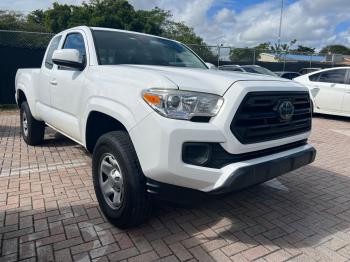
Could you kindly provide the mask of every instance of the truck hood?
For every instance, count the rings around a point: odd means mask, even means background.
[[[241,81],[269,81],[292,82],[286,79],[264,75],[247,73],[233,72],[218,70],[187,68],[163,66],[137,65],[126,65],[124,66],[144,71],[148,71],[148,73],[155,74],[165,77],[172,82],[181,90],[193,91],[217,94],[218,95],[223,95],[234,82]]]
[[[224,95],[227,90],[236,82],[241,81],[274,81],[283,82],[287,85],[300,85],[295,82],[287,79],[264,75],[248,73],[217,70],[202,69],[178,67],[142,65],[126,65],[104,65],[95,67],[91,67],[91,70],[95,70],[103,80],[109,79],[109,81],[125,81],[136,86],[138,85],[142,88],[155,88],[176,89],[216,94],[219,95]]]

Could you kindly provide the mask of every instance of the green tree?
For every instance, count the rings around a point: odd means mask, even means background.
[[[0,29],[3,30],[7,30],[28,31],[44,31],[44,27],[42,25],[28,21],[26,17],[21,13],[12,11],[6,11],[0,10]]]
[[[245,47],[247,48],[235,48],[230,50],[230,54],[229,54],[231,62],[251,62],[260,58],[260,54],[262,53],[270,50],[270,44],[269,42],[265,42],[251,48]]]
[[[299,46],[297,48],[292,51],[294,51],[302,53],[315,53],[315,48],[305,46],[301,45],[297,45]]]
[[[204,60],[210,62],[215,63],[217,62],[217,58],[206,44],[203,39],[195,34],[193,28],[189,27],[182,22],[176,22],[169,20],[165,20],[162,26],[163,31],[161,35],[167,38],[173,39],[186,44],[197,54]]]
[[[258,51],[262,52],[270,50],[270,42],[265,42],[263,43],[262,43],[254,47],[254,49],[256,49]]]
[[[246,47],[247,48],[234,48],[230,50],[229,56],[231,61],[234,62],[253,62],[254,58],[254,48],[250,48]]]
[[[185,43],[191,44],[202,45],[204,42],[202,38],[196,35],[193,29],[194,28],[189,27],[182,22],[165,21],[164,25],[163,26],[163,31],[162,36],[176,40]]]
[[[49,9],[44,12],[44,23],[45,27],[49,32],[53,32],[56,33],[65,29],[69,27],[72,15],[73,8],[71,6],[64,4],[58,4],[56,1],[53,5],[53,8]]]
[[[39,48],[45,48],[51,38],[51,35],[43,34],[19,33],[13,31],[45,31],[45,27],[32,21],[28,21],[26,17],[20,13],[16,12],[6,11],[0,11],[0,29],[10,31],[0,32],[0,46],[14,46],[18,47]]]
[[[44,28],[44,24],[45,14],[43,10],[36,10],[29,14],[28,13],[27,19],[27,23],[34,25],[39,26]]]
[[[334,54],[339,54],[350,55],[350,49],[347,47],[343,45],[329,45],[321,49],[320,53],[327,54],[329,53]]]
[[[155,8],[151,10],[140,10],[136,11],[136,15],[137,19],[133,19],[132,23],[131,24],[130,30],[135,31],[140,31],[146,33],[157,35],[162,35],[164,32],[164,27],[168,20],[171,16],[171,14],[169,11],[165,11],[156,7],[157,8]]]
[[[294,40],[293,40],[288,43],[281,44],[275,43],[275,44],[270,46],[271,51],[272,51],[278,54],[288,52],[291,48],[297,41],[295,38]]]
[[[275,44],[270,46],[271,51],[275,54],[275,56],[278,60],[282,60],[284,55],[284,57],[285,57],[287,53],[291,50],[291,47],[297,42],[296,38],[288,43],[280,44],[275,43]]]
[[[114,28],[147,33],[167,37],[188,44],[201,45],[201,48],[194,48],[197,53],[204,59],[212,61],[216,58],[205,43],[202,38],[195,34],[193,28],[189,27],[183,22],[175,22],[171,20],[172,16],[170,12],[157,8],[150,10],[135,10],[133,6],[126,0],[91,0],[78,6],[63,4],[57,2],[53,3],[52,7],[46,10],[36,10],[25,16],[19,13],[14,13],[4,12],[0,13],[0,29],[5,29],[31,31],[44,31],[56,33],[72,27],[82,25]]]
[[[64,4],[54,3],[52,7],[44,11],[37,10],[29,14],[28,20],[43,24],[48,31],[57,33],[68,28],[81,25],[105,27],[142,32],[158,35],[162,35],[162,27],[165,22],[170,16],[169,12],[156,8],[152,10],[135,10],[134,7],[125,0],[92,0],[88,3],[83,3],[82,5],[78,6]]]

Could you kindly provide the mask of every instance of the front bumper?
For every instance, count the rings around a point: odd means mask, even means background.
[[[312,146],[308,145],[303,150],[284,156],[278,157],[273,159],[258,163],[250,165],[243,166],[235,170],[226,180],[222,186],[210,192],[210,193],[214,194],[227,193],[225,192],[237,191],[250,186],[262,183],[289,172],[311,163],[315,160],[316,154],[316,150]]]
[[[229,176],[222,186],[205,194],[203,192],[184,187],[177,186],[163,183],[149,179],[147,181],[147,190],[155,198],[178,203],[185,204],[203,200],[207,195],[216,195],[239,191],[245,188],[270,180],[283,174],[294,170],[300,167],[308,164],[314,161],[316,154],[316,150],[310,146],[303,150],[286,156],[263,162],[251,165],[247,165],[237,169]]]
[[[262,182],[312,162],[315,156],[315,151],[313,147],[307,144],[282,151],[229,164],[221,168],[211,168],[187,164],[182,161],[182,147],[185,142],[209,142],[222,144],[226,142],[225,134],[216,126],[212,123],[197,123],[168,119],[160,116],[156,113],[152,113],[130,131],[130,135],[137,153],[143,172],[147,178],[161,183],[188,188],[205,192],[216,192],[225,191],[224,188],[229,188],[240,189],[238,184],[242,183],[241,188],[258,183]],[[305,139],[309,135],[304,133],[303,137],[297,136],[288,138],[288,142],[291,143]]]

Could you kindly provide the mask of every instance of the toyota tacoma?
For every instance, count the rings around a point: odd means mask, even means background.
[[[284,79],[256,74],[213,70],[197,55],[185,45],[179,42],[160,37],[128,31],[81,26],[66,30],[53,37],[46,51],[41,68],[35,69],[19,69],[16,76],[16,100],[20,110],[21,129],[24,141],[29,145],[37,145],[43,142],[45,127],[49,126],[85,147],[92,155],[92,177],[97,198],[102,211],[111,222],[122,228],[141,224],[149,213],[152,196],[176,199],[195,193],[220,194],[235,191],[264,182],[312,162],[316,154],[315,149],[307,143],[312,123],[309,92],[301,84]]]

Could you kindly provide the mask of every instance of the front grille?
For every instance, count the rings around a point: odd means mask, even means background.
[[[246,144],[262,142],[291,136],[310,131],[311,129],[311,107],[309,92],[285,92],[252,92],[247,94],[240,105],[230,126],[232,132],[241,143]],[[293,103],[294,111],[290,119],[287,120],[282,118],[279,110],[280,104],[286,101]]]

